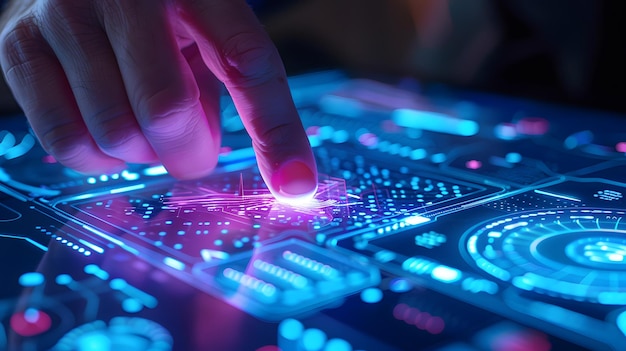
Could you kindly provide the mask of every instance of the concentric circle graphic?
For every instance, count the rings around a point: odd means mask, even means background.
[[[573,208],[523,212],[495,219],[481,224],[466,232],[461,243],[461,250],[469,261],[485,272],[520,289],[570,299],[612,305],[626,305],[626,218],[626,210]]]

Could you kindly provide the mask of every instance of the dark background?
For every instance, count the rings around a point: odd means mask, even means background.
[[[344,69],[356,76],[375,77],[414,77],[422,81],[447,83],[454,86],[616,111],[626,113],[624,98],[626,94],[626,2],[619,0],[544,0],[538,1],[492,0],[248,0],[279,48],[289,75],[324,69]],[[18,111],[6,86],[0,88],[0,113],[8,114]]]

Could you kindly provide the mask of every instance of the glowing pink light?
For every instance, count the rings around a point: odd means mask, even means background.
[[[548,351],[552,349],[551,344],[547,339],[546,335],[539,332],[527,331],[517,331],[519,332],[507,333],[503,333],[494,338],[491,344],[492,350],[497,351]]]
[[[10,321],[11,328],[19,335],[27,337],[38,335],[49,330],[51,326],[51,317],[45,312],[30,308],[22,312],[18,312],[11,316]]]
[[[537,136],[546,134],[549,129],[549,123],[546,119],[538,117],[527,117],[523,118],[517,122],[516,127],[517,132],[521,133],[521,134]]]
[[[311,126],[306,129],[306,134],[309,136],[317,136],[319,135],[319,131],[320,127],[318,126]]]
[[[371,133],[364,133],[358,137],[358,141],[363,145],[367,147],[372,147],[378,144],[378,138],[375,134]]]
[[[436,316],[430,319],[429,319],[426,325],[426,330],[430,333],[436,335],[441,333],[445,328],[445,323],[443,319],[439,317]]]
[[[617,143],[615,147],[617,151],[622,153],[626,153],[626,141],[622,142]]]
[[[42,158],[42,162],[48,164],[53,164],[57,163],[57,160],[51,155],[47,155],[43,157]]]
[[[470,160],[466,162],[465,166],[469,169],[476,170],[482,167],[482,162],[477,160]]]
[[[402,303],[395,306],[392,312],[393,316],[398,320],[403,321],[408,324],[412,325],[421,330],[427,331],[428,333],[436,335],[441,333],[445,328],[445,321],[440,317],[431,315],[430,313],[421,311],[419,309],[410,307],[407,305]]]

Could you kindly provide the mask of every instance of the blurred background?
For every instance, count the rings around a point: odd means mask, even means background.
[[[459,87],[520,96],[622,112],[626,112],[626,20],[626,2],[619,0],[547,0],[537,1],[491,0],[248,0],[278,47],[290,75],[328,69],[343,69],[355,76],[384,79],[409,77],[428,82],[440,82]],[[0,88],[0,112],[6,113],[18,110],[5,86]]]
[[[278,47],[289,73],[294,74],[320,69],[343,68],[356,75],[377,78],[408,76],[424,81],[445,83],[461,87],[626,112],[626,1],[554,0],[530,1],[500,0],[250,0]]]

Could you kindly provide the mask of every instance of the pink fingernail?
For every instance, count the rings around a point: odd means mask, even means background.
[[[313,171],[304,163],[300,161],[288,161],[280,167],[280,168],[272,177],[272,183],[273,187],[277,193],[275,196],[287,199],[313,198],[317,189],[317,180]]]

